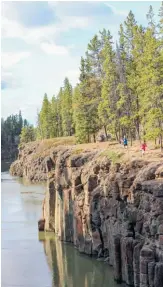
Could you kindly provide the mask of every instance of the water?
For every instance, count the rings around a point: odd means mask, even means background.
[[[119,286],[113,281],[113,269],[104,263],[80,254],[72,245],[62,243],[56,239],[53,233],[38,233],[37,228],[37,222],[41,215],[41,207],[44,196],[45,189],[45,185],[33,185],[18,179],[10,176],[8,172],[2,172],[1,178],[1,183],[2,191],[1,195],[2,205],[2,236],[1,245],[2,251],[1,255],[2,269],[2,279],[1,277],[2,287],[97,287],[115,287]]]

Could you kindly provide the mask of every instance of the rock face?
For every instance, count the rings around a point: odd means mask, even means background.
[[[38,230],[40,231],[44,231],[45,229],[45,219],[40,219],[38,222]]]
[[[104,260],[114,267],[114,278],[119,282],[126,282],[127,285],[138,287],[159,287],[163,286],[163,176],[162,172],[163,168],[163,162],[151,163],[140,160],[131,161],[130,163],[113,163],[105,156],[101,156],[98,151],[87,151],[76,155],[73,148],[62,147],[53,150],[48,158],[44,159],[45,171],[48,186],[43,204],[43,216],[46,231],[54,231],[61,240],[73,243],[78,249],[81,252]],[[15,167],[19,164],[15,162]],[[40,168],[43,166],[41,161]]]
[[[47,179],[47,172],[46,168],[48,164],[48,157],[45,156],[41,151],[41,146],[38,142],[34,142],[25,145],[19,148],[19,152],[18,159],[12,163],[10,167],[10,171],[11,175],[15,175],[21,177],[23,177],[31,181],[36,181],[34,182],[41,181],[46,181]]]

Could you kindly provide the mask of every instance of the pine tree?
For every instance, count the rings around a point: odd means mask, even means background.
[[[69,78],[65,78],[64,82],[64,86],[63,91],[61,102],[61,109],[62,125],[63,135],[66,136],[71,136],[72,134],[72,129],[73,125],[72,118],[72,87],[68,79]]]
[[[153,32],[155,32],[155,28],[156,28],[154,17],[154,13],[152,5],[150,5],[149,10],[147,14],[148,26]]]
[[[88,115],[87,106],[85,105],[87,101],[86,91],[87,85],[86,87],[87,81],[87,71],[89,70],[88,65],[83,57],[81,59],[80,74],[80,78],[79,76],[80,81],[80,85],[77,85],[74,90],[73,97],[73,106],[72,104],[73,110],[73,119],[75,130],[75,135],[78,143],[87,142],[89,142],[89,136],[90,138],[89,129],[89,122]]]
[[[128,78],[128,82],[129,86],[132,91],[132,94],[134,94],[132,108],[133,106],[133,122],[135,126],[136,132],[139,139],[141,138],[140,127],[141,123],[141,119],[142,119],[140,111],[141,103],[141,99],[140,95],[141,95],[140,91],[141,71],[143,67],[143,63],[144,43],[144,35],[145,31],[143,27],[141,26],[136,26],[134,30],[133,45],[132,53],[133,61],[133,68],[132,72]]]
[[[120,116],[120,120],[119,120],[121,128],[121,133],[130,136],[132,144],[132,139],[135,133],[135,126],[134,121],[135,117],[134,112],[135,104],[133,103],[137,100],[137,96],[135,93],[133,86],[132,80],[135,76],[135,70],[132,53],[133,48],[134,30],[136,26],[136,22],[135,19],[134,14],[130,11],[125,22],[124,21],[124,26],[120,24],[119,39],[119,50],[117,56],[118,64],[120,68],[119,73],[119,83],[117,86],[117,90],[119,94],[119,98],[117,104],[118,113]]]
[[[57,96],[57,114],[58,130],[58,135],[56,136],[61,137],[63,136],[62,123],[62,108],[63,94],[63,90],[61,87],[60,90]]]
[[[161,50],[161,41],[159,41],[156,35],[156,27],[152,26],[155,25],[150,21],[148,26],[144,35],[144,42],[143,53],[142,57],[143,65],[140,72],[140,89],[139,89],[141,97],[141,113],[143,118],[142,123],[144,131],[143,131],[145,138],[155,138],[160,137],[161,146],[162,148],[163,126],[163,100],[162,96],[163,92],[163,76],[162,72],[163,66],[163,59]]]
[[[158,15],[160,19],[159,22],[158,26],[159,28],[159,33],[160,39],[163,43],[163,0],[161,3],[161,6],[159,10],[159,14]]]
[[[82,141],[90,142],[92,136],[94,141],[96,140],[96,134],[99,128],[98,109],[99,94],[97,88],[96,90],[97,86],[96,78],[94,75],[92,70],[89,56],[87,55],[88,56],[85,60],[81,59],[81,66],[80,70],[81,72],[80,79],[83,79],[78,87],[77,91],[74,95],[73,107],[74,105],[74,101],[76,107],[78,106],[76,102],[76,93],[77,95],[78,100],[80,103],[80,108],[81,110],[79,111],[80,115],[79,118],[75,117],[75,129],[77,136],[78,142],[84,142]],[[82,126],[81,131],[78,132],[78,131],[81,125]],[[74,114],[78,114],[77,110],[76,112],[75,110]],[[82,134],[85,133],[85,135]]]
[[[42,133],[42,138],[50,138],[51,122],[50,118],[51,112],[50,114],[51,109],[49,100],[48,99],[47,94],[45,94],[44,97],[41,110],[40,113],[39,119]]]
[[[56,98],[54,97],[56,96],[53,96],[51,102],[51,107],[50,118],[51,124],[50,137],[57,137],[58,135],[58,102]]]
[[[116,91],[115,87],[116,83],[116,75],[115,56],[115,52],[113,52],[112,41],[112,37],[109,31],[108,31],[103,38],[103,48],[101,52],[102,60],[102,68],[103,76],[101,94],[101,99],[98,107],[98,111],[99,117],[105,130],[105,133],[107,137],[107,130],[108,126],[111,132],[115,133],[115,105]]]
[[[75,135],[78,143],[89,142],[89,133],[88,126],[89,128],[87,117],[87,112],[85,106],[85,102],[84,104],[82,94],[80,90],[80,86],[79,85],[75,87],[73,95],[73,119],[75,127]]]
[[[25,126],[24,128],[23,126],[20,136],[20,144],[25,143],[27,143],[35,140],[36,138],[35,130],[33,126]]]
[[[42,140],[44,138],[43,135],[42,125],[41,124],[40,114],[37,110],[37,123],[36,134],[36,138],[40,140],[41,139]],[[24,123],[24,128],[26,126]]]
[[[21,111],[19,111],[18,122],[18,133],[19,135],[23,126],[23,121]]]

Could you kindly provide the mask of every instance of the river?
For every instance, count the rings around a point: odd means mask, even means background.
[[[2,274],[1,281],[2,287],[107,287],[112,287],[123,286],[115,284],[113,277],[113,269],[106,263],[100,262],[85,255],[81,255],[72,245],[62,243],[56,239],[53,233],[38,233],[37,228],[37,222],[41,215],[41,206],[45,191],[45,185],[30,184],[19,179],[9,175],[8,171],[2,167],[1,180],[1,215],[2,219],[1,254],[1,270]]]

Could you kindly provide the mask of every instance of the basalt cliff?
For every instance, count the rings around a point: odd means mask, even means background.
[[[105,153],[98,150],[77,150],[75,146],[62,146],[50,149],[48,156],[36,156],[37,145],[31,145],[29,144],[20,150],[18,160],[12,164],[10,171],[14,175],[22,176],[34,181],[47,180],[47,188],[43,205],[42,218],[38,225],[46,231],[54,231],[61,240],[73,243],[76,248],[81,252],[108,262],[114,269],[114,278],[119,282],[125,282],[128,286],[143,287],[163,287],[163,160],[155,162],[142,160],[118,161],[113,161]]]

